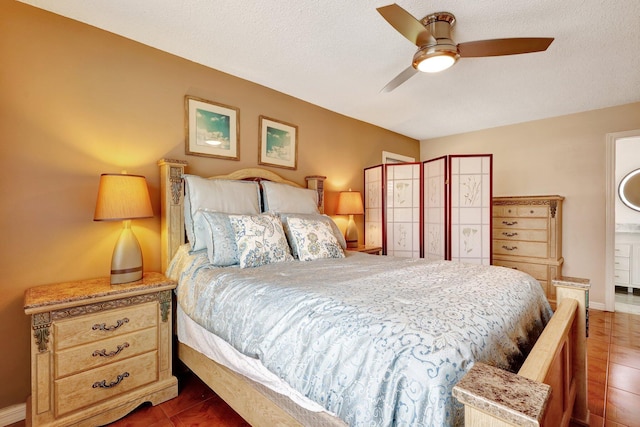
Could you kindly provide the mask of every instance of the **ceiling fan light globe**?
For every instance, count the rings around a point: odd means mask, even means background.
[[[456,60],[455,58],[449,55],[438,55],[436,56],[427,57],[417,64],[417,69],[422,72],[433,73],[440,72],[445,70],[449,68],[455,64]]]
[[[431,46],[433,47],[419,49],[414,56],[413,61],[413,65],[418,71],[430,73],[434,73],[443,71],[449,68],[455,64],[459,57],[457,50],[443,49],[442,46]]]

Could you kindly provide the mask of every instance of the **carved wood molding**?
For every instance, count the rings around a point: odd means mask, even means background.
[[[558,204],[558,199],[521,199],[499,200],[494,199],[491,203],[495,206],[507,206],[511,205],[526,206],[550,206],[550,213],[552,218],[555,218],[556,213]]]
[[[171,197],[173,205],[179,205],[183,196],[184,192],[183,187],[183,181],[182,174],[183,176],[184,167],[182,166],[180,167],[170,167],[169,172],[169,180],[171,184]]]
[[[52,321],[51,317],[51,313],[46,312],[44,313],[37,313],[32,315],[32,327],[34,331],[34,336],[39,352],[46,352],[48,348],[49,337],[50,333],[50,328]]]

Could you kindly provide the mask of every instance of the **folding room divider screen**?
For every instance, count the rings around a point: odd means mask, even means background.
[[[365,169],[365,244],[383,247],[383,254],[396,256],[419,257],[430,259],[449,259],[481,264],[491,264],[491,241],[492,155],[449,155],[421,162],[384,164]]]

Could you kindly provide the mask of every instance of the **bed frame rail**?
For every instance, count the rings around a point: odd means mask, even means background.
[[[566,427],[571,422],[589,426],[589,412],[587,404],[587,375],[586,342],[588,330],[588,302],[589,280],[565,277],[553,281],[557,294],[558,308],[543,332],[517,375],[506,372],[478,363],[469,372],[454,388],[453,395],[465,405],[465,427],[531,426]]]

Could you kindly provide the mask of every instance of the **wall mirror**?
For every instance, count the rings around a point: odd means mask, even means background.
[[[625,176],[621,181],[618,189],[619,197],[624,204],[633,210],[640,211],[640,169],[636,169]]]

